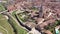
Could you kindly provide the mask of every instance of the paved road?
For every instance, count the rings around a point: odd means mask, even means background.
[[[0,14],[1,14],[8,11],[9,10],[4,10],[6,11],[1,11]]]

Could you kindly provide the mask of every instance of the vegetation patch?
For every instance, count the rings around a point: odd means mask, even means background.
[[[11,26],[6,18],[1,14],[0,15],[0,32],[2,32],[4,34],[14,34],[13,28]]]
[[[4,4],[0,4],[0,11],[4,11],[5,9],[6,8],[2,5]]]
[[[14,20],[10,18],[9,21],[12,26],[13,26],[14,30],[15,33],[18,34],[27,34],[27,31],[17,24]]]

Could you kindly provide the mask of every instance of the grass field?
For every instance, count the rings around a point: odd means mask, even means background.
[[[0,27],[0,33],[5,34],[7,34],[7,32],[3,29]]]
[[[16,34],[27,34],[27,31],[18,25],[14,20],[10,18],[9,20],[11,25],[14,27],[15,31]],[[15,10],[11,15],[15,18],[17,18],[15,16],[16,12]]]
[[[5,10],[5,6],[4,8],[3,4],[0,3],[0,11],[4,11]]]
[[[18,12],[18,10],[17,10],[12,12],[12,15],[15,19],[15,14],[16,14],[19,19],[20,20],[24,22],[27,21],[23,18],[20,18],[23,16],[19,14],[19,15],[15,13]]]
[[[4,34],[14,34],[13,29],[6,19],[1,13],[0,16],[0,32]]]
[[[16,11],[13,11],[11,15],[15,18]]]
[[[11,25],[13,26],[16,34],[27,34],[27,31],[19,26],[14,20],[10,18],[9,20]]]

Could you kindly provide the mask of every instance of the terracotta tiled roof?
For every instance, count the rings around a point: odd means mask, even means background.
[[[17,8],[13,6],[15,5],[11,5],[6,8],[10,11],[11,11],[16,9]]]
[[[26,22],[25,25],[31,28],[35,27],[37,25],[35,23],[31,22]]]
[[[20,7],[26,8],[34,6],[36,6],[40,7],[41,3],[42,2],[43,2],[43,6],[44,6],[43,9],[44,7],[43,12],[43,16],[45,17],[39,18],[38,17],[36,21],[39,23],[42,19],[45,19],[48,15],[49,13],[48,8],[55,11],[50,11],[56,15],[56,18],[58,18],[59,20],[60,16],[60,2],[55,2],[57,3],[53,2],[50,2],[55,0],[45,0],[45,1],[44,3],[43,0],[36,0],[35,2],[35,0],[31,3],[27,1],[27,2],[24,0],[16,0],[16,4],[15,5],[11,5],[6,8],[10,11],[14,10],[18,8],[22,8]],[[47,19],[46,20],[46,21],[41,24],[38,25],[41,27],[47,26],[49,23],[54,23],[55,21],[55,19],[53,15],[52,15]],[[32,11],[31,16],[37,15],[37,13],[36,15],[34,11],[33,13]],[[47,11],[44,10],[46,10],[47,8]],[[22,3],[22,1],[23,1],[23,2]],[[18,3],[17,4],[17,2],[18,2]],[[20,4],[20,2],[21,2],[21,3]],[[59,16],[57,16],[57,15],[58,15]]]
[[[49,34],[53,34],[48,30],[43,30],[44,33]]]
[[[59,28],[60,30],[60,25],[58,26],[54,27],[56,28]]]

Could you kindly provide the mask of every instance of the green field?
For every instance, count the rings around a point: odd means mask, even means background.
[[[5,34],[7,34],[7,32],[3,29],[0,27],[0,33]]]
[[[0,16],[0,32],[4,34],[14,34],[13,28],[11,26],[8,22],[8,21],[1,13]]]
[[[25,22],[25,19],[20,17],[22,17],[23,16],[19,14],[19,15],[15,13],[18,12],[18,10],[17,10],[13,12],[12,11],[12,15],[15,19],[15,14],[16,14],[19,19],[20,20],[24,22]],[[23,15],[24,15],[24,14],[23,13]]]
[[[0,14],[0,33],[7,34],[27,34],[27,31],[20,26],[11,18],[8,20],[3,16],[5,15]]]
[[[27,34],[27,31],[19,26],[14,20],[10,18],[9,20],[11,25],[13,26],[16,34]]]
[[[27,34],[27,31],[20,26],[11,18],[9,20],[11,25],[13,26],[16,34]],[[11,14],[15,19],[16,17],[15,18],[16,12],[17,10],[11,13],[13,14]]]
[[[27,34],[27,31],[25,29],[21,28],[22,27],[18,25],[14,20],[10,18],[9,20],[11,25],[13,26],[16,34]]]
[[[5,6],[4,8],[3,4],[0,3],[0,11],[4,11],[5,10]]]

